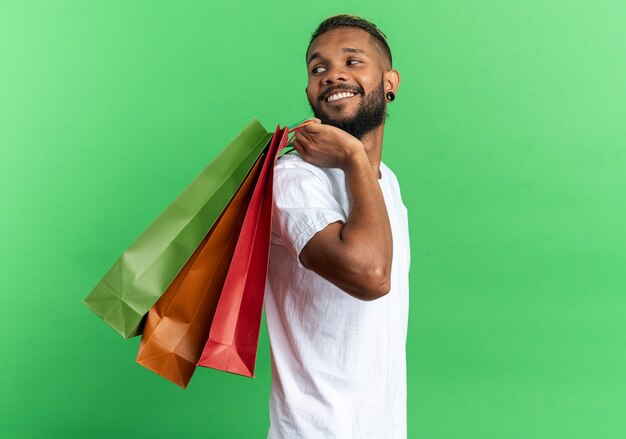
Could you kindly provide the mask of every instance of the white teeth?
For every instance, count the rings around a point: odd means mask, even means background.
[[[344,92],[340,93],[337,93],[332,95],[327,98],[327,102],[331,102],[336,100],[339,99],[354,96],[355,94],[356,93],[348,92]]]

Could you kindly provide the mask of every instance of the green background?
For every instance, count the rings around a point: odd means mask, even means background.
[[[317,2],[0,1],[0,344],[2,348],[0,396],[0,438],[79,437],[102,438],[264,438],[268,430],[269,345],[263,325],[255,380],[200,368],[185,391],[134,363],[139,338],[125,341],[80,303],[123,251],[254,115],[270,129],[311,115],[303,91],[306,81],[304,53],[310,34],[321,19],[336,13],[356,13],[372,20],[387,33],[402,80],[397,99],[391,106],[384,144],[384,160],[397,174],[410,215],[412,259],[408,363],[408,438],[626,438],[626,30],[626,10],[622,1],[375,1]]]

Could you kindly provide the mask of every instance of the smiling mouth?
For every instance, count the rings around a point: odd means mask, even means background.
[[[333,93],[324,100],[328,103],[349,98],[354,96],[358,93],[350,92],[341,92],[337,93]]]

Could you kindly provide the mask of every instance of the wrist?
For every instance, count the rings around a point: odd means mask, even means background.
[[[363,144],[359,140],[350,147],[346,155],[346,158],[343,164],[342,169],[345,173],[349,173],[362,168],[370,167],[369,159],[365,151]]]

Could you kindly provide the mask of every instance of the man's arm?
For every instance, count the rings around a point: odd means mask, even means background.
[[[300,252],[300,260],[303,266],[313,271],[354,297],[363,300],[374,300],[387,294],[390,288],[390,278],[392,258],[392,238],[388,216],[380,187],[363,146],[357,139],[342,131],[328,125],[312,124],[303,128],[296,137],[294,145],[304,160],[317,166],[341,168],[344,172],[350,205],[350,212],[345,224],[337,222],[330,224],[311,238]]]

